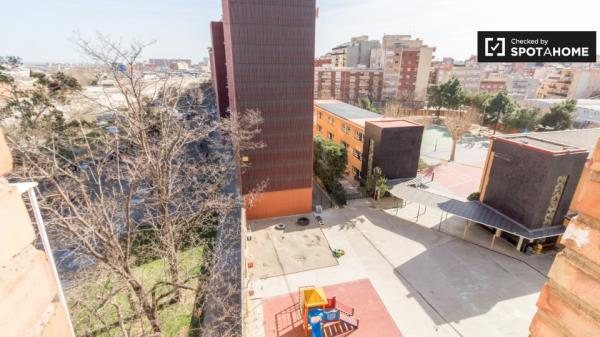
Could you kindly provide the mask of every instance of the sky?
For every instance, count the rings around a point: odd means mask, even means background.
[[[0,0],[0,55],[20,55],[25,62],[80,62],[86,60],[72,41],[77,35],[90,40],[99,32],[124,41],[135,39],[145,41],[156,41],[144,54],[144,58],[190,58],[196,62],[207,56],[207,48],[210,44],[209,22],[221,18],[221,0]],[[481,30],[600,30],[600,1],[596,0],[346,0],[316,0],[320,15],[317,21],[316,44],[316,56],[324,54],[336,45],[348,41],[353,36],[368,35],[373,39],[380,39],[385,34],[409,34],[423,39],[426,44],[436,47],[435,58],[450,57],[461,60],[476,52],[476,31]]]

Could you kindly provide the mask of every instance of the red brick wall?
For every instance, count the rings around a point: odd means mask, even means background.
[[[544,285],[537,303],[538,309],[530,327],[531,337],[583,337],[600,336],[600,139],[588,168],[589,172],[581,183],[577,202],[575,206],[579,214],[569,225],[560,242],[566,247],[556,258],[549,273],[550,280]]]

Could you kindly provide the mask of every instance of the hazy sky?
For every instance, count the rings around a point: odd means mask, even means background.
[[[221,0],[0,0],[0,55],[19,55],[27,62],[61,62],[82,61],[82,56],[71,41],[78,31],[83,37],[92,38],[97,31],[108,34],[114,38],[150,40],[157,40],[156,44],[148,49],[144,57],[189,58],[197,61],[208,55],[206,49],[210,44],[209,22],[221,18]],[[600,1],[595,0],[355,0],[316,0],[321,14],[317,22],[317,55],[323,54],[335,45],[348,40],[352,36],[367,34],[372,38],[381,39],[383,34],[411,34],[424,40],[427,44],[437,47],[436,58],[447,56],[463,59],[476,52],[476,30],[600,30]]]

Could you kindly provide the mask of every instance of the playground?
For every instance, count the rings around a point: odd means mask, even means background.
[[[269,298],[264,301],[264,307],[265,317],[273,317],[274,319],[267,321],[265,327],[266,337],[331,337],[338,336],[369,337],[381,336],[392,337],[403,337],[369,280],[362,279],[355,281],[315,288],[311,287],[302,287],[296,292]]]

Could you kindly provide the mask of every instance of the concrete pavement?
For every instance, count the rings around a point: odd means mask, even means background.
[[[527,336],[529,323],[535,311],[535,303],[545,277],[525,263],[513,258],[464,241],[446,233],[440,232],[389,214],[364,199],[352,200],[347,208],[326,210],[323,215],[326,225],[323,232],[332,248],[341,248],[347,251],[336,266],[253,281],[257,294],[251,305],[255,308],[249,315],[249,320],[254,322],[255,330],[261,320],[270,319],[262,316],[260,303],[261,299],[294,292],[301,286],[310,285],[323,286],[367,278],[371,281],[383,303],[404,336]],[[253,252],[254,259],[260,259],[260,254]],[[261,336],[260,331],[253,331],[253,336]]]

